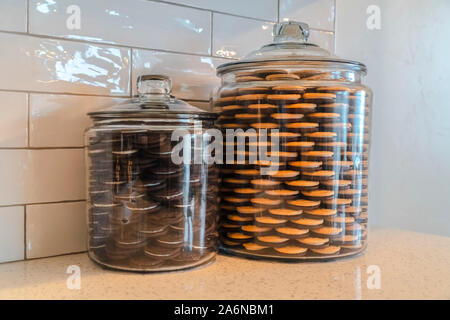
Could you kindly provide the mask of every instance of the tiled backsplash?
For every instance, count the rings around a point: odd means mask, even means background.
[[[311,41],[334,51],[334,0],[227,0],[176,0],[160,1],[138,0],[0,0],[0,68],[2,72],[0,79],[0,189],[0,262],[42,257],[80,251],[85,249],[84,170],[83,131],[88,125],[87,112],[108,106],[134,94],[136,77],[145,73],[161,73],[171,75],[174,85],[174,94],[204,108],[218,82],[215,76],[215,67],[231,58],[238,58],[270,41],[272,24],[279,19],[304,20],[312,25]]]

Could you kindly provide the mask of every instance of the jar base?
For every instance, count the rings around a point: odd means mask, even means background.
[[[350,257],[354,257],[363,253],[367,247],[367,243],[365,243],[360,249],[344,253],[326,256],[298,256],[294,257],[284,256],[270,255],[266,254],[250,253],[243,249],[234,249],[228,248],[221,246],[219,248],[219,252],[224,254],[229,255],[245,258],[253,260],[265,260],[283,262],[291,263],[302,262],[315,262],[332,261]]]
[[[208,254],[203,258],[194,262],[188,264],[168,266],[156,266],[152,268],[143,268],[116,264],[108,262],[102,261],[96,257],[94,253],[88,252],[88,257],[94,262],[104,268],[117,271],[122,271],[144,273],[172,272],[196,269],[212,264],[215,260],[216,252],[212,252]]]

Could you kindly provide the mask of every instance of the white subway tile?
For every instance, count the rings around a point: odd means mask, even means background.
[[[280,20],[294,20],[308,23],[310,27],[330,31],[334,31],[334,14],[335,0],[280,0]]]
[[[135,92],[137,76],[145,74],[164,74],[170,76],[172,79],[174,95],[181,99],[208,100],[212,95],[215,89],[219,86],[220,82],[216,76],[215,68],[222,63],[230,61],[225,59],[160,52],[148,50],[133,50],[133,90]]]
[[[334,53],[334,32],[324,31],[310,30],[310,36],[308,42],[311,43],[319,45],[322,48],[327,50],[332,53]]]
[[[26,253],[27,259],[51,256],[84,251],[86,250],[86,214],[85,201],[82,202],[30,205],[26,209]]]
[[[49,92],[96,94],[107,95],[129,95],[129,70],[130,50],[105,46],[86,44],[61,40],[63,41],[21,35],[0,33],[0,52],[2,52],[2,59],[0,59],[0,69],[5,76],[0,77],[0,89],[40,91]]]
[[[214,13],[213,20],[213,33],[214,37],[213,42],[213,55],[231,58],[241,58],[252,51],[260,48],[261,46],[272,42],[272,33],[273,23],[265,22],[221,14]]]
[[[6,31],[25,32],[27,31],[27,0],[0,0],[0,30]]]
[[[14,147],[18,148],[23,147],[27,147],[28,141],[28,114],[27,95],[26,93],[6,92],[0,92],[0,147]]]
[[[85,198],[84,149],[52,149],[48,150],[0,150],[0,159],[2,159],[2,163],[0,167],[0,177],[2,177],[0,188],[0,205],[9,205],[29,203],[52,202],[67,200],[77,200]]]
[[[84,131],[90,124],[90,120],[86,113],[110,107],[125,100],[121,98],[117,98],[90,96],[62,95],[42,94],[30,94],[30,147],[84,147]]]
[[[199,8],[217,11],[232,14],[266,20],[273,21],[277,21],[277,16],[278,0],[244,0],[246,1],[238,0],[165,0],[169,2],[186,5]]]
[[[71,0],[55,0],[51,1],[33,0],[30,3],[30,33],[85,40],[119,44],[138,47],[204,54],[210,54],[211,22],[211,16],[209,12],[157,2],[138,0],[79,0],[75,2]],[[76,18],[79,11],[79,25],[76,24]]]
[[[14,206],[12,207],[6,207],[0,208],[0,263],[9,261],[22,260],[24,259],[24,206]]]

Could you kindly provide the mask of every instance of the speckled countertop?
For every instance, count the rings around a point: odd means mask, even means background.
[[[0,264],[0,299],[431,299],[450,299],[450,238],[399,230],[376,229],[371,231],[368,250],[363,255],[338,261],[309,263],[281,263],[249,260],[220,255],[213,264],[199,269],[181,272],[148,274],[139,274],[104,270],[89,260],[86,254],[78,254],[19,262]],[[78,265],[81,271],[81,288],[77,290],[69,290],[66,284],[69,276],[66,272],[69,265]],[[377,268],[380,272],[380,289],[376,288],[376,276],[370,276],[367,272],[377,272]]]

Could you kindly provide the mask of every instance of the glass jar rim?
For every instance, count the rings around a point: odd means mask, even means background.
[[[325,58],[301,57],[289,58],[287,57],[283,59],[271,59],[248,61],[243,60],[230,62],[220,65],[217,69],[217,75],[221,76],[225,74],[237,71],[241,71],[250,70],[263,67],[267,67],[269,68],[274,66],[292,68],[312,68],[325,67],[332,69],[340,68],[349,71],[361,72],[366,75],[367,71],[367,68],[365,64],[352,60],[332,58]]]

